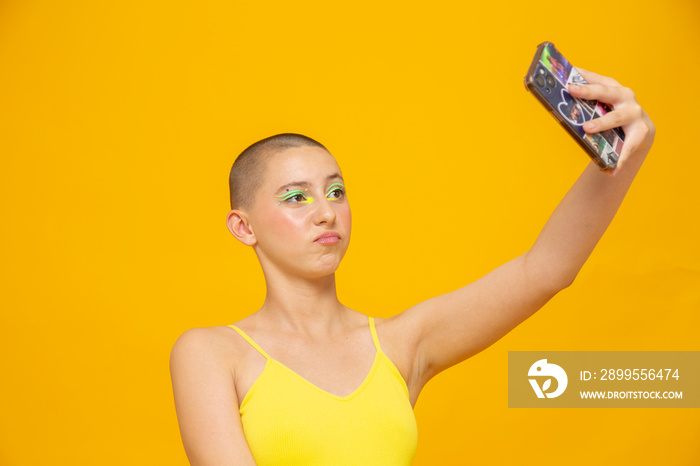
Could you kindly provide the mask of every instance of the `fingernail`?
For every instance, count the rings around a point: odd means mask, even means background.
[[[593,121],[589,121],[583,124],[585,130],[591,130],[595,128],[595,123],[591,122]]]

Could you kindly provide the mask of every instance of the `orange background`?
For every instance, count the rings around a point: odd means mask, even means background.
[[[700,74],[699,6],[696,2],[454,2],[294,2],[27,2],[6,0],[0,4],[0,201],[2,205],[0,349],[0,465],[86,464],[186,465],[175,418],[168,368],[169,351],[177,336],[187,328],[229,324],[260,307],[265,284],[254,254],[229,235],[224,221],[228,208],[227,173],[236,155],[253,141],[280,132],[302,132],[326,144],[343,168],[354,217],[353,241],[338,275],[341,302],[371,315],[390,316],[418,302],[467,284],[527,249],[557,203],[587,163],[587,157],[525,90],[522,80],[538,43],[550,39],[575,65],[607,75],[634,89],[658,128],[655,146],[611,227],[572,286],[491,348],[430,381],[418,401],[419,446],[415,464],[541,464],[565,458],[567,464],[694,464],[700,462],[700,416],[693,409],[507,409],[507,351],[512,350],[700,350],[700,237],[697,141],[700,101],[694,82]]]

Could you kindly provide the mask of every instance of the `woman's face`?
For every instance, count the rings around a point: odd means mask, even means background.
[[[267,160],[263,185],[258,189],[249,217],[251,229],[255,235],[256,241],[254,247],[266,275],[275,272],[311,279],[330,275],[337,269],[349,245],[351,229],[351,213],[340,168],[331,154],[318,147],[297,147],[273,155]],[[316,239],[323,234],[333,234],[325,239]]]

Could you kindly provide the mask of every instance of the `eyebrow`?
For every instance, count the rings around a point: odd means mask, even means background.
[[[278,193],[292,187],[307,187],[311,185],[311,183],[307,181],[303,180],[301,181],[294,181],[286,184],[282,186],[277,189],[276,193]],[[339,179],[344,182],[343,177],[339,173],[335,173],[325,178],[326,183],[334,179]]]

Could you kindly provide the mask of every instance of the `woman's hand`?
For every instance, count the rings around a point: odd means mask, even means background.
[[[626,161],[636,157],[644,157],[651,147],[655,136],[655,126],[647,114],[638,103],[632,90],[621,86],[616,80],[576,67],[589,85],[569,85],[568,90],[575,97],[590,100],[596,100],[606,103],[614,109],[605,115],[586,122],[583,126],[585,133],[596,133],[620,126],[625,133],[624,145],[615,169],[609,173],[614,177],[622,168]]]

